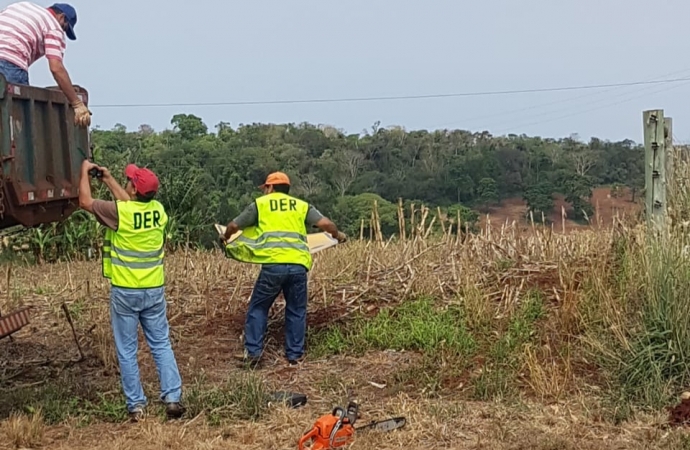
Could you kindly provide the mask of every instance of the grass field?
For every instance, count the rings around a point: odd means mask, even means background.
[[[318,254],[310,280],[308,358],[300,368],[289,368],[282,357],[282,298],[272,310],[264,368],[250,372],[237,367],[233,357],[241,352],[244,314],[258,268],[229,261],[219,253],[179,252],[167,257],[167,291],[173,344],[183,377],[187,415],[182,421],[165,422],[161,405],[153,404],[144,423],[127,423],[108,319],[108,289],[97,261],[33,266],[5,265],[0,286],[0,303],[3,313],[24,305],[33,305],[32,324],[0,344],[0,448],[101,449],[296,449],[299,437],[310,428],[316,418],[353,398],[360,402],[361,422],[404,414],[409,422],[400,432],[359,434],[352,448],[585,449],[690,448],[690,439],[681,428],[669,427],[667,407],[676,404],[689,376],[690,263],[685,260],[683,232],[669,243],[647,242],[643,227],[616,220],[612,226],[563,234],[539,227],[493,229],[475,235],[400,242],[350,242]],[[308,394],[308,405],[294,410],[265,402],[267,392],[284,389]],[[155,367],[142,337],[140,363],[148,397],[155,400],[158,385]],[[61,305],[68,306],[84,356],[82,361]]]

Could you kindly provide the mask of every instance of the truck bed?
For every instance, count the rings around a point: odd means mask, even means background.
[[[10,84],[0,75],[0,230],[16,225],[32,227],[40,224],[64,220],[78,208],[78,190],[81,162],[91,154],[88,129],[74,126],[74,112],[62,91],[55,87],[45,88]],[[88,106],[88,92],[81,87],[75,86],[79,96]]]

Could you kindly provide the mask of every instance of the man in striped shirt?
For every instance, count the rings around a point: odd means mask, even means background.
[[[76,40],[74,30],[77,20],[76,12],[72,6],[62,3],[57,3],[47,8],[25,1],[9,4],[0,14],[0,71],[10,84],[29,84],[28,69],[37,60],[44,56],[48,60],[51,73],[75,111],[75,121],[78,125],[86,127],[90,125],[90,111],[78,97],[63,63],[64,52],[66,47],[65,34],[71,40]]]

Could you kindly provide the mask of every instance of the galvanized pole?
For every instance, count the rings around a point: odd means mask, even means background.
[[[667,182],[666,147],[665,127],[663,110],[648,110],[643,112],[644,126],[645,166],[645,211],[648,224],[660,231],[665,223],[667,211],[666,192]]]

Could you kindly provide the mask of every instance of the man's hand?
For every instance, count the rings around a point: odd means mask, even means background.
[[[338,231],[337,236],[338,243],[343,243],[347,241],[347,237],[343,232],[339,231]]]
[[[109,180],[113,179],[111,172],[106,167],[98,166],[97,165],[98,169],[102,172],[102,179],[104,182]]]
[[[233,234],[235,234],[238,230],[239,232],[239,227],[237,225],[234,221],[231,221],[227,226],[223,237],[226,242],[229,241]]]
[[[88,127],[91,122],[91,116],[92,114],[81,100],[77,99],[72,105],[75,111],[75,124],[81,127]]]
[[[81,169],[82,173],[82,175],[88,175],[88,172],[93,168],[98,168],[98,166],[90,161],[85,159],[82,163]]]

